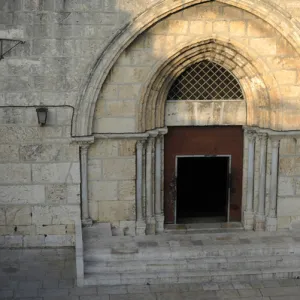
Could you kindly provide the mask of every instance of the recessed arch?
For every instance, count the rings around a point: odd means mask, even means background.
[[[191,6],[207,2],[207,0],[184,0],[180,1],[168,0],[161,0],[150,8],[136,17],[131,22],[127,24],[113,37],[108,45],[98,57],[90,71],[87,79],[80,89],[81,91],[78,97],[73,118],[72,131],[72,136],[88,136],[92,134],[92,125],[95,106],[99,93],[106,78],[110,70],[120,55],[138,35],[153,25],[169,15]],[[215,1],[233,6],[249,12],[264,20],[279,32],[295,49],[300,54],[300,41],[299,28],[295,19],[277,5],[273,4],[268,0],[217,0]]]
[[[249,55],[243,45],[233,42],[228,39],[218,36],[213,39],[209,38],[191,44],[181,45],[167,53],[168,59],[159,61],[153,68],[142,90],[137,117],[137,129],[141,132],[165,126],[165,109],[167,94],[170,88],[179,75],[192,64],[204,60],[209,60],[221,65],[226,69],[232,72],[241,85],[245,95],[247,112],[247,118],[244,125],[257,126],[264,128],[275,128],[277,120],[270,119],[270,109],[274,103],[279,103],[280,95],[276,80],[265,63],[256,60],[257,54],[253,51]],[[271,104],[266,82],[272,82],[273,91]]]

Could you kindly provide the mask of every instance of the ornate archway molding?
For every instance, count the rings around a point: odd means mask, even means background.
[[[241,85],[245,96],[245,108],[247,111],[247,118],[244,125],[275,129],[278,122],[277,118],[271,118],[270,111],[274,110],[280,103],[280,92],[276,80],[265,63],[257,58],[258,54],[253,51],[249,54],[245,46],[221,36],[215,36],[211,38],[202,39],[191,44],[189,43],[178,45],[178,47],[166,53],[167,60],[162,59],[153,67],[143,88],[140,99],[136,123],[138,131],[142,132],[165,126],[165,107],[167,95],[169,89],[178,76],[189,66],[202,60],[210,60],[222,66],[233,73]],[[272,103],[270,100],[268,90],[272,90]]]
[[[130,23],[125,25],[111,40],[99,56],[91,69],[87,79],[80,89],[80,93],[77,100],[72,126],[72,136],[88,136],[92,134],[93,117],[96,103],[103,84],[110,70],[120,55],[130,44],[136,37],[153,25],[169,15],[191,6],[207,2],[207,0],[183,0],[179,1],[169,0],[161,0],[150,8],[133,19]],[[249,12],[264,20],[279,32],[295,49],[300,55],[300,34],[297,22],[293,17],[277,5],[273,4],[268,0],[215,0],[218,2],[234,6]]]

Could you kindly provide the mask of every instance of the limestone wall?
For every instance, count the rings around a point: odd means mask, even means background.
[[[89,148],[88,174],[89,184],[89,202],[91,217],[94,221],[105,222],[109,222],[124,234],[124,230],[129,230],[134,234],[135,226],[135,182],[136,166],[135,151],[136,141],[132,139],[127,140],[121,139],[96,139],[95,143]]]
[[[39,128],[35,107],[5,108],[1,107],[0,112],[0,245],[20,247],[43,246],[63,246],[74,245],[74,221],[80,219],[80,184],[79,157],[77,145],[70,145],[70,129],[72,109],[67,107],[49,108],[47,125]]]

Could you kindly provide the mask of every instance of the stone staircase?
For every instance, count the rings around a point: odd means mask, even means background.
[[[175,234],[166,233],[162,235],[128,237],[130,236],[111,236],[98,233],[96,229],[92,227],[83,229],[84,257],[84,285],[150,284],[169,283],[194,283],[253,280],[283,278],[300,278],[300,233],[285,232],[263,233],[239,231],[195,233]]]

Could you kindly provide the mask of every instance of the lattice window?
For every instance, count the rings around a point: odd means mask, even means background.
[[[232,73],[221,66],[208,60],[204,60],[191,66],[180,75],[173,84],[169,91],[167,99],[170,100],[229,100],[244,99],[243,92],[239,83]]]

